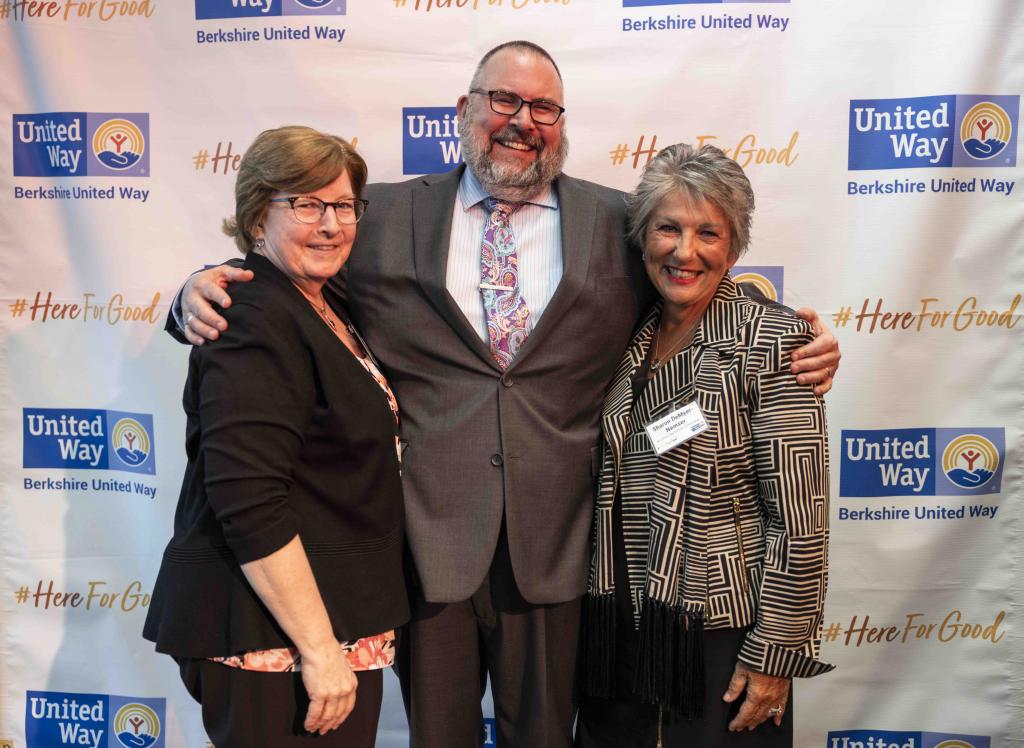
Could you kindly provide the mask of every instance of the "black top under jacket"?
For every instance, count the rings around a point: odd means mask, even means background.
[[[403,572],[404,527],[401,480],[395,445],[396,426],[384,392],[285,276],[264,257],[249,252],[243,266],[256,272],[254,281],[231,286],[232,307],[221,311],[230,325],[217,341],[192,349],[183,399],[187,419],[186,440],[187,465],[174,521],[174,534],[165,551],[143,632],[159,651],[180,657],[226,656],[250,650],[292,645],[243,576],[240,564],[268,556],[299,534],[339,642],[388,631],[410,617]],[[339,298],[327,296],[333,307],[346,319]]]

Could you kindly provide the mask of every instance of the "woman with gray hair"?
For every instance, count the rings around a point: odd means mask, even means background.
[[[740,166],[716,147],[676,144],[653,158],[626,204],[630,239],[642,250],[645,268],[660,298],[640,324],[609,387],[602,412],[604,446],[595,524],[595,542],[583,637],[583,696],[576,738],[577,747],[792,746],[791,678],[815,676],[833,668],[817,659],[827,577],[828,495],[827,439],[824,403],[810,386],[798,384],[789,371],[790,353],[812,339],[811,327],[784,308],[760,304],[740,294],[727,272],[747,249],[755,196]]]

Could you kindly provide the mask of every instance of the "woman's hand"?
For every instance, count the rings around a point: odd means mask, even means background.
[[[310,702],[303,728],[312,733],[324,734],[339,727],[355,707],[356,699],[357,679],[336,641],[326,652],[302,653],[301,672],[303,683],[309,697]]]
[[[841,356],[837,339],[830,329],[820,320],[816,311],[808,308],[802,308],[796,311],[796,316],[806,321],[811,325],[815,338],[811,343],[791,353],[792,360],[791,371],[796,375],[799,384],[813,384],[815,394],[822,396],[831,389]]]
[[[737,715],[728,726],[729,731],[752,730],[768,719],[773,718],[776,725],[780,725],[787,706],[791,679],[768,675],[754,670],[742,662],[738,661],[723,700],[730,703],[735,701],[746,688],[746,697]],[[774,711],[776,707],[782,707],[778,711]]]
[[[181,309],[184,325],[182,331],[187,340],[194,345],[201,345],[208,340],[216,340],[220,332],[227,328],[227,321],[214,310],[210,302],[214,302],[224,309],[231,305],[230,297],[225,290],[232,282],[249,282],[253,277],[252,271],[225,265],[220,265],[195,273],[186,282],[181,291]]]
[[[334,634],[328,615],[299,536],[295,535],[286,545],[267,556],[241,565],[242,570],[253,589],[298,650],[301,657],[301,676],[310,701],[304,724],[306,730],[323,734],[338,727],[355,707],[357,681]]]

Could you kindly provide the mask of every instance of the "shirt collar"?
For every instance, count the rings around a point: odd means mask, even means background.
[[[458,197],[464,211],[467,211],[484,201],[489,195],[468,166],[464,170],[458,189]],[[542,192],[526,203],[557,210],[559,205],[556,192],[549,184]]]

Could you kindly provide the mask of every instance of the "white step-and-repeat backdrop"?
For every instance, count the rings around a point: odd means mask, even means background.
[[[1019,0],[702,2],[655,0],[0,0],[0,63],[4,117],[0,130],[0,748],[208,746],[198,713],[169,660],[139,637],[161,551],[167,539],[184,464],[181,395],[188,352],[161,332],[173,291],[188,271],[234,254],[218,224],[233,208],[232,187],[240,156],[259,130],[284,124],[307,124],[356,141],[377,181],[451,169],[460,159],[453,109],[480,54],[498,42],[521,37],[548,47],[564,71],[571,174],[629,190],[656,149],[677,141],[715,143],[746,167],[759,198],[751,252],[737,271],[789,305],[818,308],[837,332],[845,355],[836,388],[828,397],[832,443],[832,571],[823,658],[838,665],[836,672],[796,686],[796,743],[802,748],[991,748],[1024,744],[1024,648],[1019,630],[1024,592],[1022,500],[1024,213],[1020,127],[1024,72],[1024,4]],[[378,744],[387,748],[409,744],[395,677],[389,675]]]

